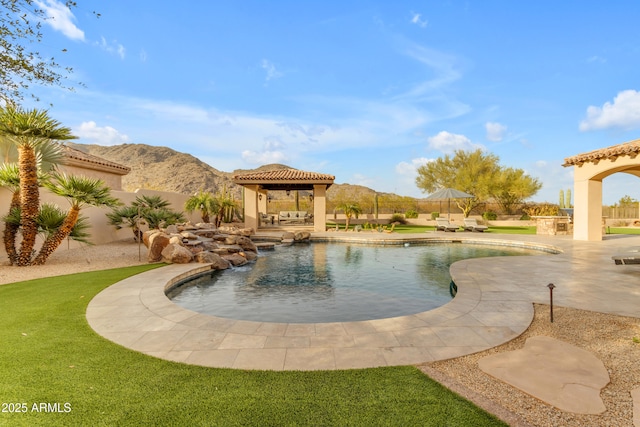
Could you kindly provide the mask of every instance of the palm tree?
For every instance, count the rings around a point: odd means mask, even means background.
[[[44,184],[52,193],[65,198],[69,201],[71,205],[64,220],[54,233],[52,233],[47,237],[40,250],[37,256],[32,263],[34,265],[41,265],[45,263],[48,258],[72,232],[78,221],[81,210],[85,205],[114,207],[119,203],[118,199],[111,196],[110,189],[102,180],[64,174],[60,173],[56,173],[53,180]]]
[[[6,187],[12,194],[8,215],[10,215],[20,208],[19,181],[19,171],[17,163],[5,163],[0,166],[0,187]],[[19,221],[16,223],[11,223],[5,219],[5,228],[3,238],[5,250],[8,255],[10,266],[17,262],[17,252],[15,248],[15,242],[19,227]]]
[[[190,197],[185,203],[184,209],[189,213],[199,210],[204,223],[209,223],[211,214],[216,215],[220,209],[219,201],[209,192],[199,191],[199,192]]]
[[[22,235],[21,247],[16,260],[17,265],[21,266],[30,265],[38,229],[37,220],[39,208],[38,152],[45,146],[52,145],[46,150],[55,150],[51,142],[74,139],[70,129],[62,126],[59,122],[49,118],[47,110],[25,110],[10,104],[0,110],[0,134],[5,140],[10,142],[18,149],[20,211],[21,215],[20,224]]]
[[[345,227],[345,231],[348,231],[350,225],[350,221],[353,216],[357,217],[363,212],[359,205],[355,203],[346,202],[339,207],[344,213],[346,217]]]

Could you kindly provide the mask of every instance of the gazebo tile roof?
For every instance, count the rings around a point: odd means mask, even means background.
[[[635,158],[640,152],[640,139],[636,139],[628,142],[580,154],[566,158],[563,166],[579,166],[585,163],[591,162],[596,164],[600,161],[606,159],[610,159],[614,160],[619,157],[624,156],[628,156]]]
[[[314,172],[310,172],[294,169],[279,169],[269,171],[257,172],[239,175],[235,175],[233,178],[234,182],[240,184],[245,183],[268,182],[303,182],[307,183],[314,182],[333,182],[336,176]]]

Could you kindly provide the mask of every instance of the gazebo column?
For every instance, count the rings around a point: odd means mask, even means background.
[[[574,198],[574,240],[597,241],[602,241],[602,181],[585,178],[581,180],[576,170],[574,178],[574,189],[575,193]]]
[[[326,193],[327,187],[326,183],[321,185],[314,185],[314,232],[322,232],[326,231]]]
[[[259,185],[245,185],[245,197],[244,220],[244,226],[248,228],[252,228],[257,231],[259,226],[258,203]]]
[[[268,206],[267,204],[268,200],[268,190],[260,189],[258,193],[258,212],[261,213],[267,214]]]

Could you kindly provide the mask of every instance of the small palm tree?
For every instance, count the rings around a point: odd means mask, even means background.
[[[362,212],[362,210],[358,204],[354,203],[346,202],[339,207],[344,213],[346,217],[345,227],[345,231],[348,231],[350,224],[350,220],[354,215],[356,219]]]
[[[65,198],[69,201],[71,205],[64,220],[60,226],[56,231],[48,236],[42,246],[39,253],[32,263],[34,265],[41,265],[45,263],[48,258],[72,232],[79,219],[81,209],[86,205],[95,206],[102,206],[113,207],[120,203],[117,199],[111,196],[110,189],[102,180],[64,174],[60,173],[56,173],[53,180],[44,184],[52,193]]]
[[[112,211],[106,214],[110,225],[112,225],[118,230],[127,227],[131,228],[137,241],[141,239],[142,233],[139,228],[140,222],[142,219],[140,208],[133,206],[120,206],[112,209]]]
[[[199,210],[204,223],[210,223],[210,215],[217,215],[220,209],[219,201],[209,192],[199,191],[199,192],[190,197],[185,203],[184,209],[189,213]]]
[[[19,188],[21,212],[20,226],[22,234],[22,240],[21,247],[16,260],[17,265],[24,266],[30,264],[38,230],[37,220],[39,208],[38,152],[44,151],[40,147],[52,145],[45,150],[55,152],[55,141],[74,139],[70,129],[49,117],[47,110],[25,110],[10,104],[0,110],[0,135],[4,141],[13,144],[17,149],[20,181]]]

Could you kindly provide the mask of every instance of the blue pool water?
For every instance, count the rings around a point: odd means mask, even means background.
[[[226,318],[267,322],[310,323],[356,321],[408,315],[433,309],[451,301],[449,266],[454,262],[466,258],[515,255],[541,255],[540,251],[516,248],[453,243],[415,245],[383,246],[341,243],[314,243],[277,247],[274,251],[262,251],[256,262],[240,267],[212,273],[187,281],[168,295],[174,303],[194,311]]]

